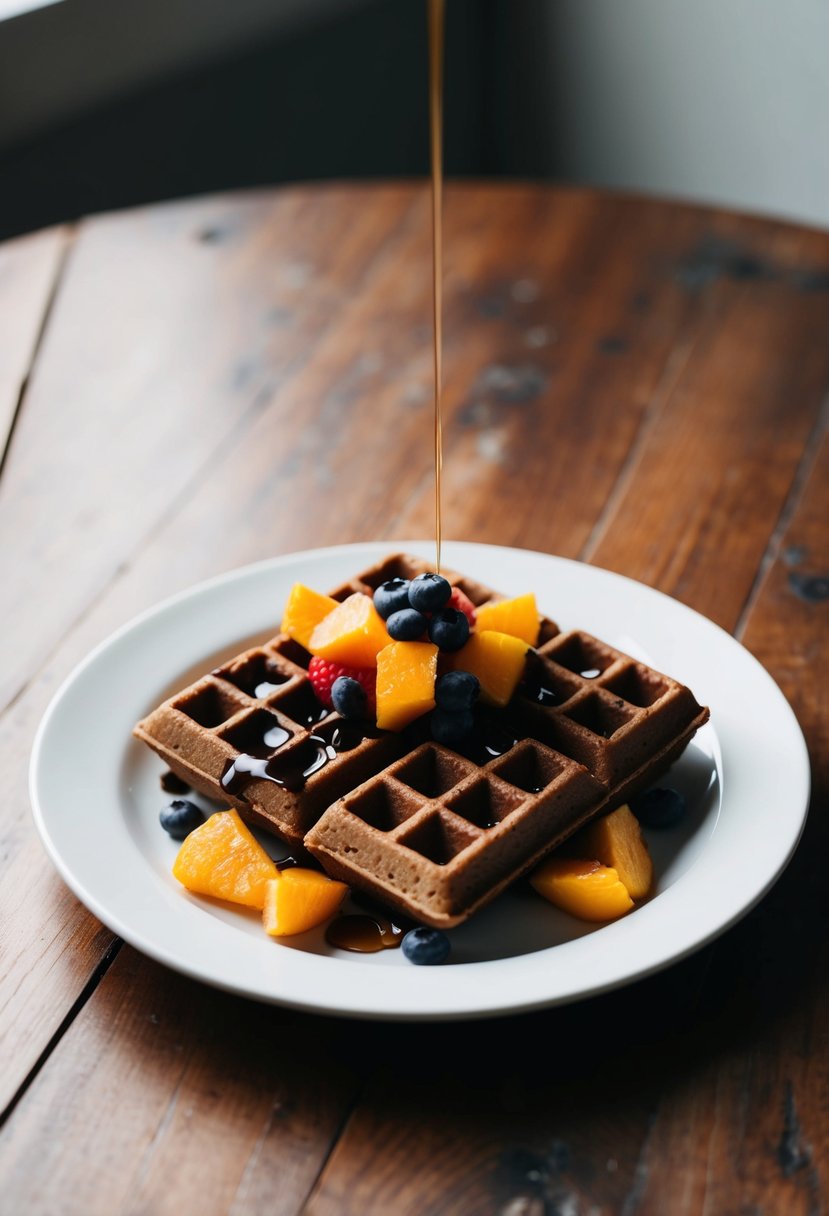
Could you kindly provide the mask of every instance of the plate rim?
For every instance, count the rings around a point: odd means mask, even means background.
[[[41,803],[41,769],[51,726],[66,698],[108,653],[149,622],[176,612],[181,605],[207,596],[221,588],[233,588],[250,579],[275,575],[305,561],[321,563],[361,552],[364,564],[394,551],[430,551],[435,541],[413,540],[367,541],[302,550],[269,558],[215,575],[178,591],[143,610],[104,638],[75,665],[54,693],[35,733],[29,767],[29,790],[34,822],[46,852],[65,884],[106,927],[142,953],[188,977],[238,995],[322,1015],[393,1021],[440,1021],[505,1016],[585,999],[645,978],[689,956],[732,927],[760,901],[783,872],[797,847],[808,813],[811,779],[808,751],[798,721],[782,691],[762,665],[738,640],[710,619],[659,590],[617,572],[571,558],[518,547],[445,540],[443,549],[447,564],[454,565],[450,555],[454,550],[472,551],[483,560],[507,553],[512,560],[547,563],[614,582],[648,598],[658,597],[670,604],[670,611],[690,614],[706,629],[714,630],[766,681],[766,690],[786,720],[799,792],[792,802],[800,809],[789,817],[786,847],[748,899],[723,919],[682,947],[605,979],[588,982],[575,991],[527,998],[505,996],[471,1006],[429,1009],[380,1007],[376,1000],[337,997],[308,999],[294,993],[265,992],[259,986],[223,978],[221,973],[206,974],[203,966],[193,965],[147,937],[118,913],[103,904],[65,860],[49,829],[49,814]],[[556,950],[579,947],[616,929],[623,921],[558,946],[511,958],[462,964],[460,970],[497,967],[503,970]],[[385,973],[397,981],[406,971],[423,975],[424,968],[393,969]],[[319,963],[344,965],[342,960],[303,954]],[[686,876],[682,876],[658,898],[664,902]],[[348,967],[371,968],[373,964],[348,962]],[[114,762],[123,765],[123,755]]]

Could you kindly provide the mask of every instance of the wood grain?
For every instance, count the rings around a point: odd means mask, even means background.
[[[26,382],[62,262],[70,240],[67,228],[55,228],[0,245],[0,453],[5,449],[23,388]]]
[[[109,937],[53,877],[28,827],[21,758],[54,685],[89,647],[142,606],[200,577],[290,547],[431,531],[428,203],[422,190],[403,188],[297,190],[176,205],[85,223],[49,321],[0,491],[18,510],[14,553],[36,553],[45,569],[23,573],[23,590],[65,583],[67,592],[17,624],[6,694],[19,696],[0,721],[0,754],[13,779],[0,836],[8,861],[0,902],[4,965],[0,1065],[6,1100],[24,1086],[0,1139],[0,1173],[10,1211],[85,1213],[227,1212],[460,1214],[816,1211],[825,1168],[825,1077],[816,1065],[826,1028],[820,876],[811,859],[827,848],[820,815],[788,873],[764,904],[716,945],[648,982],[577,1007],[489,1023],[406,1028],[340,1023],[260,1007],[179,979],[124,947],[108,966]],[[745,625],[745,640],[792,696],[815,756],[815,804],[826,805],[829,713],[819,667],[826,654],[827,442],[829,236],[722,213],[543,187],[455,188],[447,213],[447,534],[585,555],[669,591],[733,629]],[[37,441],[54,428],[74,460],[84,451],[124,468],[80,477]],[[60,501],[71,533],[86,527],[92,554],[47,542],[48,507]],[[67,367],[77,436],[69,436],[55,401]],[[108,339],[100,368],[90,352],[89,325]],[[111,267],[115,258],[126,315],[114,315]],[[146,353],[133,349],[151,308]],[[103,397],[112,397],[111,426],[101,429]],[[151,287],[169,275],[170,299]],[[117,504],[108,522],[94,507]]]

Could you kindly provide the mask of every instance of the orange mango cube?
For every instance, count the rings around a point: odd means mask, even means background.
[[[392,642],[377,655],[377,725],[382,729],[398,731],[435,707],[434,689],[437,672],[438,647],[429,642]]]
[[[480,631],[495,631],[521,639],[530,646],[535,646],[538,638],[540,624],[538,611],[534,593],[528,593],[520,596],[482,605],[476,611],[476,629]]]
[[[318,871],[300,867],[285,870],[267,884],[263,912],[263,924],[266,932],[273,937],[284,937],[302,933],[323,923],[335,914],[348,890],[346,884],[332,880]]]
[[[317,624],[310,636],[307,648],[313,654],[323,659],[358,667],[375,667],[378,653],[391,642],[384,622],[377,612],[370,596],[356,592],[340,603]]]
[[[572,849],[579,856],[588,856],[615,870],[632,899],[637,900],[647,896],[653,883],[653,864],[638,821],[627,805],[622,806],[590,824],[579,832],[573,840]]]
[[[321,594],[298,582],[292,588],[285,609],[280,630],[307,649],[314,629],[323,619],[337,607],[339,602],[328,596]]]
[[[537,892],[557,907],[583,920],[600,922],[618,919],[633,907],[633,901],[614,868],[601,865],[598,861],[552,857],[538,867],[530,876],[530,883]]]
[[[455,669],[469,671],[478,678],[481,688],[480,699],[485,703],[499,707],[505,707],[511,699],[524,672],[528,647],[525,641],[502,632],[476,629],[462,649],[452,656],[452,664]]]
[[[266,884],[279,875],[276,866],[242,821],[236,809],[215,813],[201,826],[188,835],[182,844],[173,867],[173,875],[191,892],[261,909],[264,904]]]

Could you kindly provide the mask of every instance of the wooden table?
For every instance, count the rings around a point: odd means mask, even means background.
[[[25,773],[33,731],[58,683],[91,647],[140,609],[206,576],[290,549],[431,532],[432,486],[429,207],[424,187],[396,186],[291,189],[228,195],[100,217],[16,241],[0,250],[0,422],[8,440],[0,483],[2,554],[2,899],[0,1211],[5,1215],[352,1214],[551,1216],[818,1213],[829,1160],[826,792],[829,775],[829,235],[728,213],[542,186],[453,187],[447,208],[445,518],[448,536],[535,548],[598,563],[664,590],[731,630],[770,670],[793,703],[812,750],[815,798],[803,845],[777,887],[740,925],[689,960],[629,989],[568,1008],[493,1022],[402,1027],[324,1019],[240,1000],[171,973],[117,940],[70,895],[45,858],[30,819]]]

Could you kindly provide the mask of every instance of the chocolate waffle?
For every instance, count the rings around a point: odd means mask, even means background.
[[[449,928],[468,918],[587,821],[619,805],[650,784],[673,763],[708,716],[687,688],[579,630],[550,638],[530,659],[524,681],[505,712],[480,715],[474,738],[456,751],[428,742],[331,806],[306,836],[305,845],[331,875],[434,927]]]
[[[307,848],[331,874],[432,926],[449,927],[465,919],[580,826],[650,784],[678,756],[707,715],[685,687],[582,632],[560,633],[554,621],[541,617],[537,651],[530,654],[524,680],[506,711],[479,710],[474,737],[456,750],[428,741],[428,724],[422,719],[399,734],[358,726],[319,706],[307,673],[310,654],[284,634],[244,652],[172,697],[135,727],[135,735],[153,747],[176,775],[207,796],[235,806],[247,821],[275,832],[296,849]],[[429,569],[420,559],[396,554],[330,592],[339,601],[356,591],[369,592],[392,577],[411,578]],[[482,584],[445,569],[442,573],[477,606],[503,597]]]
[[[320,707],[307,674],[310,653],[282,633],[261,646],[246,651],[172,696],[137,725],[134,734],[158,753],[173,772],[193,788],[211,798],[236,807],[247,821],[276,833],[295,849],[301,849],[305,834],[331,803],[386,767],[414,745],[412,732],[398,734],[359,727]],[[356,591],[371,594],[378,585],[394,577],[411,578],[430,569],[424,561],[404,555],[395,555],[362,572],[329,593],[341,601]],[[477,605],[500,598],[493,589],[445,570],[444,575]],[[547,639],[559,632],[553,622],[542,619],[542,633]]]

